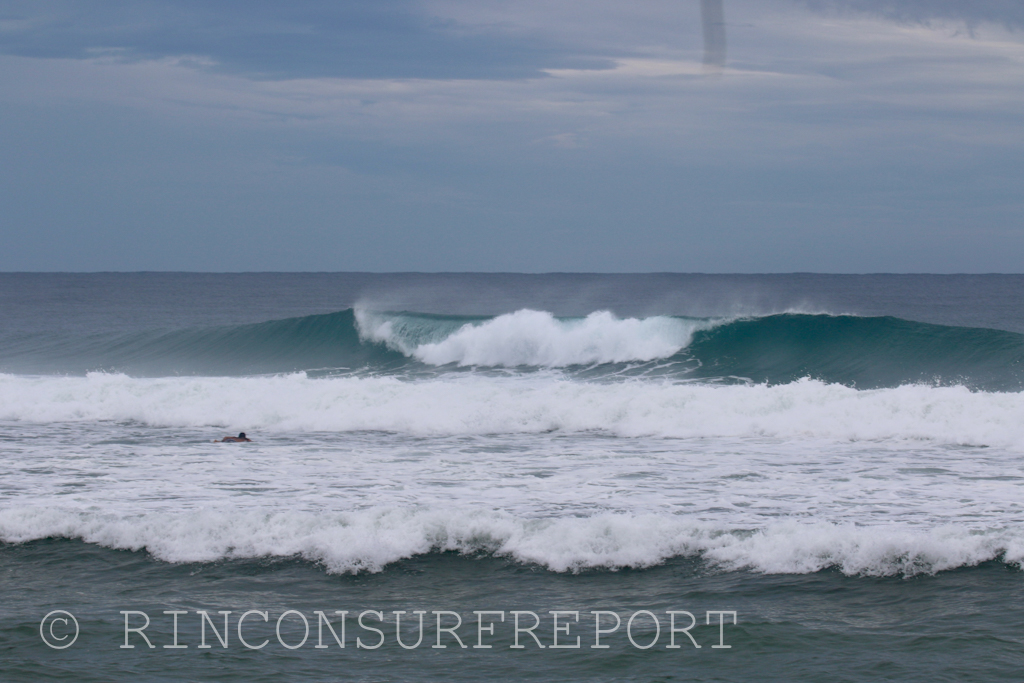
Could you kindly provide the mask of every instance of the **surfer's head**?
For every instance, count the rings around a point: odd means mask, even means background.
[[[237,438],[244,439],[246,438],[246,434],[244,432],[240,432]]]

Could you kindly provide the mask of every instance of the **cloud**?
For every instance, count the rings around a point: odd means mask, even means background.
[[[27,2],[15,0],[0,19],[0,53],[31,57],[89,58],[99,54],[115,54],[124,60],[149,60],[186,55],[203,56],[221,69],[262,78],[354,77],[361,78],[520,78],[539,75],[542,68],[601,68],[610,64],[605,57],[575,53],[565,42],[533,35],[513,34],[496,26],[465,26],[451,20],[427,14],[420,5],[409,0],[335,2],[328,0],[299,0],[287,3],[268,0],[170,0],[96,3],[71,0]]]
[[[972,32],[949,29],[971,10],[955,16],[887,10],[901,3],[818,3],[812,13],[806,0],[721,0],[730,49],[719,79],[706,77],[700,0],[517,0],[442,0],[290,4],[168,1],[94,4],[41,0],[6,3],[0,15],[0,141],[7,162],[0,166],[0,227],[22,241],[0,255],[0,268],[53,267],[54,249],[64,254],[60,267],[120,267],[222,268],[219,254],[243,244],[251,257],[245,268],[458,269],[903,269],[901,253],[934,244],[933,268],[955,268],[969,251],[988,269],[1005,269],[1024,239],[1019,233],[1024,55],[1021,36],[986,18]],[[934,235],[980,224],[1010,237],[943,247]]]
[[[324,78],[511,79],[534,78],[556,69],[608,69],[621,59],[649,57],[692,58],[704,47],[704,62],[717,69],[725,64],[725,35],[730,22],[759,11],[784,12],[787,7],[810,7],[819,12],[870,15],[897,22],[962,21],[971,26],[986,22],[1012,27],[1024,27],[1024,4],[1016,0],[773,0],[640,0],[626,5],[608,0],[522,0],[518,2],[439,0],[293,0],[120,0],[99,3],[80,0],[8,0],[0,17],[0,54],[30,57],[90,59],[103,56],[129,62],[188,57],[210,69],[262,79]]]
[[[89,58],[1,58],[0,99],[31,104],[65,105],[77,101],[110,102],[146,111],[157,117],[199,126],[201,122],[255,131],[263,128],[400,145],[465,144],[484,151],[526,144],[536,149],[581,146],[593,151],[627,144],[633,149],[694,151],[731,149],[749,162],[764,154],[772,159],[797,158],[809,147],[839,149],[855,140],[915,139],[921,131],[952,131],[957,140],[1006,141],[1018,133],[1020,125],[1002,116],[1024,105],[1024,46],[1015,41],[974,39],[920,26],[905,27],[867,16],[834,23],[783,2],[790,10],[780,21],[767,21],[759,3],[732,2],[729,16],[739,25],[724,79],[706,79],[699,50],[610,60],[610,69],[540,67],[533,78],[298,77],[285,79],[252,78],[252,74],[211,69],[209,58],[183,56],[126,60],[119,51],[92,51]],[[968,125],[964,116],[984,116],[984,125]],[[699,19],[700,2],[692,3],[693,18]]]
[[[926,22],[934,20],[948,20],[961,21],[971,26],[985,22],[997,24],[1010,28],[1024,28],[1024,4],[1018,0],[798,0],[819,11],[866,13],[900,22]]]

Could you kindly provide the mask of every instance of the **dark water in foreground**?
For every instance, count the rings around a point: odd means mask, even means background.
[[[593,571],[565,575],[497,558],[433,554],[398,562],[382,574],[336,576],[304,561],[254,560],[168,565],[140,553],[107,550],[75,541],[53,540],[0,548],[0,570],[6,583],[15,582],[20,590],[6,594],[2,638],[5,681],[353,680],[469,681],[493,678],[527,680],[916,681],[1018,681],[1024,637],[1019,616],[1024,594],[1021,572],[994,563],[911,579],[850,577],[832,570],[802,576],[713,571],[696,561],[674,560],[647,570]],[[486,610],[528,611],[544,617],[536,632],[542,644],[552,645],[551,610],[580,611],[581,622],[559,641],[573,643],[579,634],[581,649],[540,649],[526,634],[514,650],[511,624],[496,620],[495,634],[482,637],[493,649],[478,649],[476,612]],[[65,651],[48,650],[39,640],[37,612],[50,606],[75,613],[81,626],[79,641]],[[637,610],[649,610],[661,616],[663,633],[655,647],[641,651],[625,635],[625,621]],[[309,641],[290,651],[275,638],[274,621],[287,610],[300,610],[311,623]],[[679,649],[667,649],[668,610],[688,611],[702,618],[691,631],[701,650],[677,633]],[[317,649],[317,609],[330,615],[338,632],[337,610],[349,610],[344,650],[324,631],[326,649]],[[468,647],[463,650],[448,632],[441,637],[446,649],[434,649],[436,630],[431,610],[459,612],[464,623],[457,633]],[[149,650],[135,633],[128,636],[135,649],[124,649],[124,610],[145,611],[153,622],[146,632],[157,649]],[[599,641],[609,649],[594,649],[593,610],[619,611],[624,627]],[[231,610],[228,648],[223,648],[207,624],[207,650],[199,650],[201,618],[195,610],[207,610],[223,635],[223,610]],[[409,651],[396,644],[393,611],[404,609],[403,644],[414,645],[419,631],[412,611],[428,610],[423,643]],[[357,649],[355,639],[375,645],[381,636],[358,627],[355,616],[366,609],[385,613],[385,625],[368,615],[364,623],[384,630],[384,644],[378,649]],[[269,626],[258,616],[246,618],[244,636],[249,645],[271,640],[261,651],[250,651],[237,641],[236,618],[250,608],[268,612]],[[710,627],[703,625],[708,610],[736,610],[739,624],[720,630],[729,649],[716,649],[721,634],[716,615]],[[293,646],[303,641],[302,621],[293,613],[282,624],[282,640]],[[646,616],[636,619],[631,635],[641,646],[655,637],[653,622]],[[181,610],[178,641],[188,649],[164,649],[173,642],[172,620],[163,610]],[[444,614],[442,628],[455,624],[455,617]],[[533,625],[533,616],[522,615],[522,627]],[[602,628],[612,628],[613,617],[603,616]],[[132,627],[143,624],[142,616],[131,615]]]

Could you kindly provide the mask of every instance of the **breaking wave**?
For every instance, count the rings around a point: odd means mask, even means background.
[[[0,419],[34,422],[103,421],[136,422],[152,426],[195,427],[241,425],[252,431],[344,432],[373,430],[417,435],[445,435],[560,432],[601,432],[619,436],[820,438],[853,441],[887,439],[1024,448],[1020,426],[1024,408],[1024,393],[975,392],[963,387],[902,386],[889,389],[863,390],[806,379],[782,385],[721,385],[666,381],[582,382],[544,373],[506,377],[469,374],[411,382],[395,377],[341,377],[312,379],[303,374],[234,378],[135,378],[120,374],[92,373],[84,377],[31,377],[0,375]]]
[[[981,533],[952,527],[934,529],[892,526],[876,527],[788,520],[755,530],[731,529],[675,516],[613,514],[549,519],[526,519],[506,513],[468,510],[388,508],[339,513],[228,511],[154,512],[128,517],[41,508],[0,509],[0,540],[11,543],[58,537],[79,539],[115,549],[144,550],[167,562],[209,562],[233,558],[298,557],[320,563],[333,573],[377,572],[396,561],[433,552],[487,553],[545,567],[555,572],[650,567],[675,557],[696,557],[725,570],[743,569],[772,574],[803,574],[834,568],[850,575],[882,576],[933,573],[995,560],[1018,566],[1024,561],[1024,536],[1019,531],[993,530]]]
[[[741,319],[702,319],[667,316],[622,319],[601,310],[582,318],[558,318],[545,311],[524,310],[492,317],[443,316],[412,313],[386,313],[352,310],[246,325],[87,337],[10,337],[0,340],[0,371],[21,374],[85,373],[91,371],[121,372],[137,376],[199,375],[230,376],[315,371],[324,374],[392,375],[418,378],[493,369],[525,373],[558,368],[568,376],[587,379],[644,377],[780,384],[808,378],[862,388],[896,387],[904,384],[961,385],[989,391],[1021,391],[1024,386],[1024,335],[1000,330],[943,326],[886,317],[788,313]]]

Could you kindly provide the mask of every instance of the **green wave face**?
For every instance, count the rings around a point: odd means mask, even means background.
[[[950,327],[884,317],[783,314],[726,321],[662,317],[625,321],[603,312],[584,319],[557,319],[543,312],[525,311],[498,317],[441,316],[411,313],[369,313],[350,310],[246,325],[115,335],[7,339],[0,343],[0,371],[24,373],[78,373],[99,370],[146,376],[179,375],[241,375],[306,371],[314,374],[385,373],[414,376],[440,376],[455,372],[501,371],[523,373],[549,369],[577,379],[647,378],[783,384],[806,377],[868,389],[915,383],[963,385],[982,390],[1017,391],[1024,389],[1024,335],[992,329]]]
[[[383,368],[406,362],[404,356],[381,346],[362,344],[356,327],[353,310],[349,309],[334,313],[277,320],[254,324],[119,335],[93,335],[85,338],[25,339],[7,343],[0,350],[3,370],[26,372],[84,372],[98,370],[123,372],[145,376],[158,376],[170,374],[229,375],[276,373],[329,368],[354,370],[369,367]]]
[[[702,364],[693,374],[702,377],[739,376],[756,382],[785,383],[806,377],[865,388],[891,387],[910,383],[961,384],[985,390],[1020,391],[1024,386],[1024,335],[993,329],[950,327],[884,317],[783,314],[760,318],[740,320],[697,333],[687,351]]]

